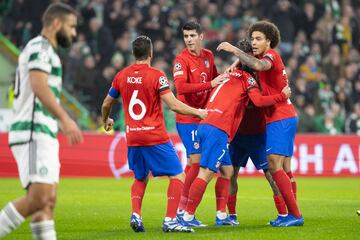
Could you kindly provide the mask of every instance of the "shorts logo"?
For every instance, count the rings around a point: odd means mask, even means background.
[[[247,80],[250,85],[255,85],[256,82],[254,78],[248,78]]]
[[[174,68],[176,71],[180,70],[182,66],[181,65],[180,63],[176,63],[174,67]]]
[[[196,150],[200,148],[198,147],[200,147],[198,142],[195,142],[194,145],[194,149],[196,149]]]
[[[44,166],[40,168],[39,171],[40,176],[46,176],[48,173],[48,169]]]
[[[159,81],[160,85],[164,86],[168,86],[168,81],[166,77],[164,76],[160,76]]]
[[[219,162],[218,160],[215,165],[215,168],[219,168],[221,164],[220,160]]]

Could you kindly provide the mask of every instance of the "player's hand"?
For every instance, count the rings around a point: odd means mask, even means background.
[[[112,118],[108,118],[104,124],[104,127],[105,131],[109,131],[112,130],[114,124],[114,120]]]
[[[204,119],[208,116],[208,110],[204,109],[198,109],[199,114],[198,115],[199,118],[203,120]]]
[[[223,42],[219,44],[216,50],[219,51],[223,50],[224,51],[228,52],[233,53],[235,48],[233,45],[228,42]]]
[[[83,141],[83,137],[81,132],[74,120],[73,120],[69,117],[66,118],[66,119],[61,122],[64,133],[67,137],[68,141],[70,145],[73,145],[84,142]]]
[[[225,73],[218,75],[216,78],[211,81],[211,84],[212,88],[213,88],[223,83],[225,83],[223,82],[229,79],[229,75],[228,73]]]
[[[229,73],[234,71],[237,67],[239,65],[240,61],[238,58],[232,65],[225,70],[225,73]]]
[[[282,93],[287,97],[285,98],[290,98],[291,94],[291,88],[287,85],[282,89]]]

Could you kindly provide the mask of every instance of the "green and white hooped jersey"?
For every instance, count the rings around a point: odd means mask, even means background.
[[[58,123],[56,118],[48,111],[33,93],[29,79],[29,72],[32,70],[37,70],[45,72],[49,74],[48,81],[48,85],[59,103],[62,83],[62,70],[60,58],[48,40],[42,36],[38,36],[31,40],[30,40],[19,56],[19,64],[16,74],[14,95],[15,95],[13,111],[14,109],[14,117],[13,122],[10,128],[9,137],[9,144],[10,146],[29,142],[36,139],[57,139]]]

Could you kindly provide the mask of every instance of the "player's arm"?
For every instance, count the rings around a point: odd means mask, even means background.
[[[112,130],[114,122],[112,118],[109,118],[113,104],[117,101],[116,100],[119,96],[119,92],[112,87],[111,87],[108,94],[105,98],[102,105],[101,111],[102,117],[102,121],[104,125],[104,129],[107,131],[108,131]]]
[[[227,42],[223,42],[218,45],[217,50],[218,51],[224,50],[225,51],[232,53],[239,58],[240,62],[257,71],[265,71],[269,70],[272,66],[272,65],[269,60],[262,59],[258,59],[255,57],[251,55],[246,53],[234,46]]]
[[[183,94],[194,93],[206,90],[211,89],[219,85],[225,80],[228,78],[223,76],[224,75],[219,75],[211,81],[210,82],[200,83],[188,83],[186,79],[184,78],[182,78],[175,80],[175,84],[176,88],[178,94]]]
[[[69,116],[66,112],[57,101],[53,93],[48,86],[48,81],[49,73],[39,70],[29,70],[29,76],[31,87],[35,95],[41,102],[45,108],[57,118],[60,122],[64,132],[68,139],[70,144],[76,144],[82,142],[83,140],[81,132],[77,125]]]
[[[171,110],[177,113],[183,114],[185,115],[189,115],[197,117],[201,119],[205,119],[207,116],[207,110],[200,109],[196,109],[189,106],[183,103],[177,99],[176,98],[172,92],[171,91],[169,92],[161,95],[162,102],[163,100]]]
[[[259,88],[255,87],[248,89],[248,95],[256,107],[264,107],[271,106],[277,103],[284,102],[286,102],[288,98],[289,98],[291,94],[291,90],[289,86],[285,86],[280,94],[278,94],[267,96],[263,96],[260,91]]]

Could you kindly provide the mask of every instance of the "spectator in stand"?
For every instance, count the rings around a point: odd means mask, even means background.
[[[323,60],[323,71],[326,75],[332,88],[334,88],[336,80],[340,78],[342,76],[344,69],[344,63],[342,59],[339,46],[333,43],[330,47],[329,53],[327,54]]]
[[[360,103],[356,103],[353,108],[353,110],[352,112],[346,120],[345,129],[345,131],[346,133],[360,135]]]
[[[314,107],[312,104],[308,104],[302,109],[297,109],[297,111],[299,115],[299,122],[297,130],[299,133],[303,133],[314,132],[315,130],[315,122],[314,120],[316,116],[316,112]]]

